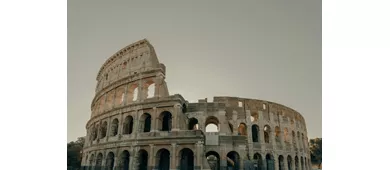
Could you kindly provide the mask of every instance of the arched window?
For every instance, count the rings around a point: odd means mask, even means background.
[[[160,120],[162,120],[162,123],[160,128],[162,128],[159,130],[164,131],[171,131],[172,127],[172,114],[170,112],[166,111],[165,111],[161,113],[160,116]]]
[[[238,153],[234,151],[232,151],[228,153],[226,157],[227,161],[227,165],[229,169],[230,168],[234,170],[239,170],[240,168],[240,157]]]
[[[219,132],[219,121],[216,117],[212,116],[211,116],[207,118],[205,124],[206,125],[205,128],[206,132]]]
[[[108,126],[106,121],[104,121],[100,129],[100,139],[104,138],[105,136],[106,138],[107,126]]]
[[[210,151],[206,153],[206,158],[209,165],[212,170],[219,170],[220,164],[220,157],[218,153],[214,151]]]
[[[179,154],[180,154],[180,168],[178,169],[193,170],[194,170],[194,154],[192,150],[187,148],[185,148],[181,150]]]
[[[267,154],[266,156],[266,160],[267,170],[274,170],[274,160],[272,155],[271,154]]]
[[[292,170],[292,159],[290,155],[288,155],[287,160],[288,165],[287,168],[288,166],[288,170]]]
[[[280,138],[280,134],[281,132],[279,127],[277,125],[275,128],[275,138],[276,142],[281,142]]]
[[[240,123],[238,129],[238,135],[247,136],[247,128],[245,123]]]
[[[255,142],[259,142],[258,134],[259,130],[259,127],[256,125],[252,125],[252,141]]]
[[[124,170],[130,170],[129,166],[130,158],[130,153],[126,150],[122,152],[120,156],[120,160],[119,169]]]
[[[111,130],[111,136],[116,136],[118,133],[119,122],[117,118],[116,118],[112,121]]]
[[[123,124],[123,134],[131,134],[133,130],[133,117],[131,116],[126,116],[125,120]]]
[[[102,167],[102,161],[103,157],[102,153],[99,153],[97,157],[96,162],[95,169],[101,169]]]
[[[144,86],[147,90],[147,92],[145,98],[151,98],[155,96],[155,83],[152,81],[149,81],[145,82]]]
[[[261,154],[257,153],[255,153],[254,156],[255,170],[262,170],[263,168],[262,158]]]
[[[140,127],[139,131],[142,132],[150,132],[151,130],[151,115],[149,113],[145,113],[141,116],[140,121]]]
[[[279,170],[285,169],[284,168],[284,158],[281,154],[278,159],[279,163]]]
[[[109,152],[107,156],[106,162],[106,166],[108,169],[109,170],[113,170],[114,166],[114,157],[115,157],[113,152]]]
[[[133,96],[132,101],[137,101],[138,99],[138,87],[136,87],[133,92]]]
[[[138,153],[139,155],[139,159],[138,157],[139,161],[138,161],[139,163],[138,170],[148,170],[148,155],[147,151],[146,151],[143,149],[141,149]]]
[[[156,168],[160,170],[169,170],[170,168],[170,152],[166,149],[160,149],[157,153],[157,161],[156,159],[157,166]]]
[[[189,126],[188,129],[191,130],[198,130],[199,126],[198,128],[199,124],[198,126],[198,120],[195,118],[190,118],[189,122]]]

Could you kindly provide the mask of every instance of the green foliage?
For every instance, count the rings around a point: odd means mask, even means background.
[[[313,163],[318,164],[319,169],[320,168],[322,163],[322,138],[316,138],[314,139],[310,139],[309,143],[310,145],[311,161]]]
[[[85,140],[85,138],[84,137],[80,137],[75,141],[76,142],[72,141],[68,143],[67,144],[67,165],[68,167],[79,168],[81,167],[81,160],[82,156],[81,153]]]

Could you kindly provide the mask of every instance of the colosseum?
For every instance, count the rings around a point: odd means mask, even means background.
[[[100,69],[96,77],[97,83],[95,93],[91,106],[91,116],[86,125],[87,134],[82,154],[82,165],[83,169],[103,170],[200,170],[240,170],[244,169],[271,170],[311,170],[310,155],[308,144],[307,131],[304,118],[297,111],[277,103],[263,100],[224,96],[214,97],[212,102],[202,98],[196,103],[189,103],[179,94],[169,94],[168,87],[165,81],[166,69],[165,65],[159,62],[154,48],[148,40],[144,39],[125,47],[109,58]]]

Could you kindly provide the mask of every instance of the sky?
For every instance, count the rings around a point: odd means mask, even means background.
[[[68,0],[68,51],[67,71],[68,75],[67,88],[67,142],[73,141],[86,134],[85,126],[90,117],[91,111],[90,107],[94,94],[97,73],[104,62],[112,55],[122,48],[132,43],[145,38],[154,46],[160,62],[165,64],[167,70],[166,75],[166,80],[170,94],[180,94],[190,102],[195,102],[199,99],[207,98],[210,102],[214,96],[230,96],[266,100],[282,104],[301,113],[305,119],[309,138],[322,137],[322,106],[321,19],[321,0],[279,0],[269,1],[251,0],[241,1],[223,0],[208,1],[204,0],[192,1],[127,1],[77,0]]]

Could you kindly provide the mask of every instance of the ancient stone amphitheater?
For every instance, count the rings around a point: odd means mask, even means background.
[[[307,132],[304,118],[296,111],[283,105],[264,100],[250,99],[235,97],[214,97],[213,101],[209,102],[205,99],[200,100],[196,103],[189,103],[179,94],[170,95],[165,81],[166,69],[164,65],[160,63],[153,47],[147,40],[144,39],[125,47],[109,58],[102,66],[96,78],[97,82],[96,93],[91,105],[92,115],[86,126],[87,132],[85,145],[82,152],[82,163],[83,169],[132,170],[150,170],[154,169],[165,170],[223,170],[228,169],[237,170],[252,166],[256,169],[267,170],[304,170],[311,169]]]

